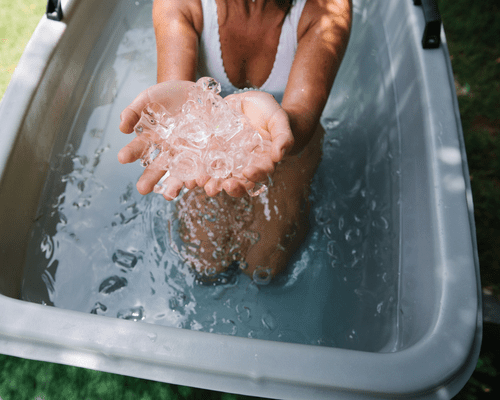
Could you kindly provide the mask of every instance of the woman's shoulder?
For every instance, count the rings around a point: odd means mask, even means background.
[[[153,20],[157,20],[163,22],[167,19],[176,19],[183,18],[189,22],[200,35],[203,29],[203,15],[202,0],[155,0],[153,6]]]
[[[299,40],[312,28],[322,23],[326,26],[332,21],[340,17],[343,18],[346,12],[350,13],[352,0],[305,0],[306,2],[301,16],[297,30]]]

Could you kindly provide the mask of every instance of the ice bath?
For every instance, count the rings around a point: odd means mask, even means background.
[[[182,255],[185,244],[180,242],[174,204],[167,204],[161,196],[136,194],[134,178],[140,173],[140,165],[125,169],[114,160],[123,140],[116,129],[117,114],[122,111],[119,106],[131,98],[120,100],[133,81],[141,82],[144,87],[156,83],[146,78],[155,76],[154,32],[148,17],[151,9],[144,7],[135,27],[126,32],[109,56],[102,60],[90,90],[101,96],[112,90],[109,104],[100,104],[88,98],[83,105],[91,114],[72,128],[62,151],[53,153],[47,185],[42,196],[46,200],[39,210],[29,246],[22,291],[22,299],[78,311],[196,330],[298,343],[350,348],[371,351],[394,351],[397,347],[398,264],[391,261],[398,258],[399,216],[399,132],[384,128],[383,122],[367,124],[374,110],[355,97],[354,85],[339,90],[323,122],[328,133],[325,139],[323,161],[314,180],[309,234],[285,274],[265,288],[243,275],[231,276],[228,284],[212,288],[196,285]],[[365,46],[370,57],[366,66],[371,86],[365,88],[365,96],[381,96],[387,111],[377,110],[385,115],[394,115],[393,89],[381,80],[384,54],[375,55],[375,43],[360,43],[360,37],[353,36],[351,46]],[[348,59],[337,80],[347,85],[351,79]],[[205,218],[219,219],[215,205],[213,210],[204,210]],[[297,324],[298,315],[308,319],[308,324]],[[222,199],[214,198],[213,202],[225,207]],[[329,315],[327,322],[320,316]]]
[[[156,82],[156,58],[150,1],[115,1],[109,10],[105,5],[69,2],[66,11],[72,25],[60,30],[62,50],[47,58],[46,78],[26,105],[16,139],[0,147],[12,149],[2,160],[0,298],[4,312],[0,319],[0,351],[10,354],[216,390],[279,398],[372,398],[393,395],[440,399],[459,390],[474,367],[480,344],[480,307],[466,163],[445,45],[429,54],[420,48],[421,11],[410,2],[355,1],[353,27],[350,44],[321,120],[326,132],[321,163],[313,180],[308,235],[293,256],[286,271],[270,282],[231,270],[218,285],[201,285],[185,261],[186,243],[180,239],[176,205],[153,193],[141,197],[134,186],[143,169],[140,163],[120,165],[115,155],[130,139],[117,130],[120,113],[138,93]],[[426,109],[429,101],[439,105],[440,120]],[[428,95],[438,81],[444,101]],[[217,219],[216,206],[204,212],[203,218]],[[254,198],[266,207],[266,192]],[[80,56],[70,52],[81,40]],[[402,23],[401,15],[409,15],[409,27]],[[428,73],[422,59],[426,59],[434,73]],[[7,120],[4,98],[0,115]],[[28,106],[46,107],[43,114]],[[249,231],[247,240],[260,240]],[[67,57],[68,62],[58,62],[57,57]],[[84,27],[90,19],[95,26]]]

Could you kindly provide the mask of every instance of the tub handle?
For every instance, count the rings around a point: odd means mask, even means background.
[[[63,17],[61,2],[61,0],[48,0],[47,4],[46,13],[47,18],[53,20],[57,21],[61,21]]]
[[[438,48],[440,44],[441,17],[438,9],[437,0],[413,0],[414,5],[421,5],[423,11],[425,22],[425,26],[422,41],[422,47],[427,49],[430,48]]]

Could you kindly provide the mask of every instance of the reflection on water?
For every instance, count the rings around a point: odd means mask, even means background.
[[[143,170],[140,164],[120,166],[116,157],[118,150],[130,140],[129,136],[120,134],[117,128],[121,110],[142,90],[155,83],[156,60],[153,29],[150,22],[151,4],[138,3],[136,21],[119,40],[108,47],[115,50],[101,56],[90,91],[93,95],[79,99],[83,104],[70,131],[59,133],[65,146],[53,153],[51,167],[28,252],[22,295],[25,300],[106,316],[229,335],[376,351],[392,351],[396,346],[399,258],[399,158],[394,95],[385,78],[389,60],[386,50],[377,46],[384,41],[375,21],[362,22],[356,9],[351,42],[322,121],[326,131],[323,159],[314,179],[311,197],[310,229],[307,238],[294,255],[286,272],[265,286],[241,274],[219,286],[200,286],[181,256],[184,244],[179,237],[175,205],[154,194],[142,197],[135,189],[135,183]]]

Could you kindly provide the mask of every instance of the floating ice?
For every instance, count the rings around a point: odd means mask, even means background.
[[[233,110],[219,94],[221,89],[220,83],[211,78],[204,77],[198,80],[188,95],[188,99],[177,114],[173,115],[158,103],[149,103],[144,109],[140,119],[134,129],[137,135],[144,137],[150,145],[141,158],[143,167],[153,162],[168,172],[168,176],[172,176],[184,181],[193,180],[200,176],[209,176],[215,178],[243,177],[242,172],[252,161],[253,157],[263,150],[263,140],[259,134],[251,125],[246,116]],[[165,190],[162,179],[155,187],[155,192],[162,194]],[[262,189],[249,193],[253,195],[261,194]]]

